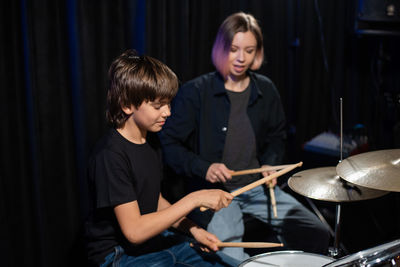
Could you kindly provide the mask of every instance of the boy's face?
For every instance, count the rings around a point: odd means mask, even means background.
[[[132,117],[135,123],[140,129],[153,132],[157,132],[161,130],[167,118],[171,115],[170,108],[170,101],[157,99],[153,101],[145,101],[137,108],[133,107],[133,115]]]

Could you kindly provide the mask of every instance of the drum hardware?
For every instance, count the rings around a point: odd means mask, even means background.
[[[337,167],[323,167],[299,172],[289,178],[288,183],[289,187],[294,191],[309,198],[336,203],[335,222],[335,230],[333,231],[327,223],[325,219],[321,220],[329,229],[334,238],[334,242],[333,247],[329,248],[329,256],[336,258],[341,256],[341,252],[339,251],[340,241],[339,243],[341,220],[341,203],[346,202],[356,201],[376,198],[389,193],[389,192],[361,186],[350,183],[342,178],[337,172]],[[343,119],[342,98],[340,98],[340,156],[339,165],[343,160]],[[319,218],[324,217],[318,212],[316,212]],[[316,211],[318,210],[313,204],[312,208]],[[307,200],[310,204],[311,200],[307,199]]]
[[[332,257],[338,257],[340,252],[339,253],[339,249],[340,241],[339,243],[341,216],[341,206],[338,200],[336,205],[335,222],[335,229],[333,233],[334,241],[334,246],[329,248],[328,255]],[[293,175],[295,176],[289,178],[288,183],[289,187],[294,191],[307,197],[313,197],[313,194],[310,195],[309,192],[303,192],[305,187],[298,189],[298,184],[304,184],[304,180],[297,184],[294,177],[298,176],[302,177],[302,171],[298,174]],[[343,107],[343,102],[341,97],[340,100],[340,161],[342,161],[343,154]],[[330,180],[335,181],[333,184],[338,185],[343,185],[341,181],[340,177],[337,177],[336,177],[335,173],[332,180],[332,175]],[[316,188],[317,190],[314,189],[313,192],[321,192],[320,188]],[[335,198],[337,197],[335,191],[334,193]],[[326,223],[325,219],[321,222]],[[317,173],[322,170],[321,169],[317,171]],[[317,199],[321,199],[319,195]],[[322,178],[318,178],[319,181]],[[319,177],[321,175],[316,175]],[[329,200],[328,198],[324,200]],[[327,224],[329,227],[330,228],[329,224]],[[322,171],[326,171],[325,169]],[[326,183],[326,179],[322,179],[325,180]],[[325,194],[327,193],[323,192]],[[307,174],[309,173],[304,173]]]
[[[340,230],[341,216],[341,206],[339,202],[336,206],[335,228],[334,243],[334,244],[333,248],[329,248],[329,255],[333,257],[337,257],[340,256],[339,245]],[[340,100],[340,161],[338,162],[341,162],[343,158],[343,101],[341,97]]]
[[[321,220],[330,230],[331,235],[334,237],[334,243],[333,247],[329,249],[329,256],[333,257],[337,257],[341,256],[339,251],[340,241],[339,243],[341,220],[341,203],[358,201],[371,199],[383,196],[390,192],[377,190],[351,184],[340,178],[336,173],[336,167],[320,167],[322,168],[311,169],[299,172],[290,177],[288,181],[289,187],[295,192],[305,196],[314,211]],[[335,228],[334,232],[315,206],[309,199],[314,199],[323,201],[336,202],[335,224]]]
[[[351,202],[376,198],[388,194],[389,192],[353,185],[340,178],[336,173],[336,167],[322,167],[319,168],[302,171],[293,175],[288,182],[289,187],[295,192],[307,197],[306,199],[316,214],[320,219],[329,229],[332,236],[336,237],[333,249],[329,253],[330,257],[338,256],[339,252],[338,249],[340,245],[339,241],[340,225],[341,205],[336,205],[335,230],[333,231],[330,226],[314,204],[310,199],[341,203],[344,202]],[[346,250],[342,245],[341,250]]]
[[[280,251],[261,254],[251,257],[240,264],[239,267],[260,267],[264,266],[285,267],[291,266],[292,267],[391,267],[400,266],[400,239],[399,239],[380,245],[349,255],[340,258],[335,260],[334,258],[317,254],[307,253],[300,251]]]
[[[336,171],[336,167],[319,167],[321,168],[310,169],[296,173],[289,179],[288,184],[291,189],[297,193],[313,199],[325,201],[342,203],[343,202],[351,202],[376,198],[388,194],[388,191],[377,190],[352,184],[347,182],[337,175]]]
[[[366,266],[371,267],[379,267],[400,266],[400,239],[390,242],[361,251],[341,258],[322,266],[325,267],[362,267]]]
[[[337,174],[345,180],[351,183],[362,186],[379,190],[400,192],[400,149],[388,149],[376,151],[368,152],[351,156],[339,163],[336,168]]]

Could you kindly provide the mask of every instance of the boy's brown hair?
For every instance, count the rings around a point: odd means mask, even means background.
[[[176,95],[178,88],[178,79],[174,72],[164,64],[158,60],[148,56],[139,56],[135,50],[128,50],[114,60],[109,69],[109,75],[110,83],[107,94],[107,102],[106,119],[114,128],[121,128],[129,117],[121,108],[133,106],[137,108],[145,101],[153,101],[157,99],[169,101]]]

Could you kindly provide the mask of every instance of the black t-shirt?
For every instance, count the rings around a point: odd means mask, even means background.
[[[138,255],[158,249],[153,243],[159,243],[156,237],[138,246],[134,246],[126,240],[122,233],[113,210],[115,206],[137,200],[141,214],[151,213],[157,210],[162,174],[162,163],[160,147],[155,136],[150,133],[145,144],[135,144],[127,140],[114,129],[111,129],[98,144],[88,164],[88,176],[90,207],[90,215],[86,225],[87,248],[89,261],[98,264],[103,262],[106,255],[113,251],[114,246],[121,245],[127,254]]]
[[[230,109],[227,133],[223,153],[222,161],[229,169],[240,170],[258,168],[260,165],[257,159],[256,150],[256,139],[247,111],[250,94],[250,86],[254,86],[252,81],[247,89],[242,92],[235,92],[227,90],[227,93],[231,104]],[[259,179],[259,174],[251,174],[249,175],[234,176],[231,180],[223,184],[225,188],[231,191],[240,187],[242,187],[258,179]]]

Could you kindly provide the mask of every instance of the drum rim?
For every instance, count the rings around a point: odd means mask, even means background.
[[[316,256],[334,261],[335,259],[325,255],[313,253],[306,252],[299,250],[285,250],[281,251],[277,251],[264,253],[253,256],[247,259],[238,265],[238,267],[243,267],[243,265],[256,259],[267,255],[271,255],[278,254],[276,255],[283,254],[298,254],[307,255]]]
[[[381,255],[382,260],[386,261],[387,259],[391,259],[394,255],[398,255],[399,253],[398,251],[394,252],[392,250],[396,248],[400,248],[400,238],[392,241],[363,250],[349,255],[344,256],[334,261],[323,266],[324,267],[336,267],[345,266],[345,264],[358,263],[367,262],[371,260],[374,260],[376,256],[378,256],[380,252],[386,251],[392,251],[386,255]],[[384,248],[386,250],[377,250]]]

